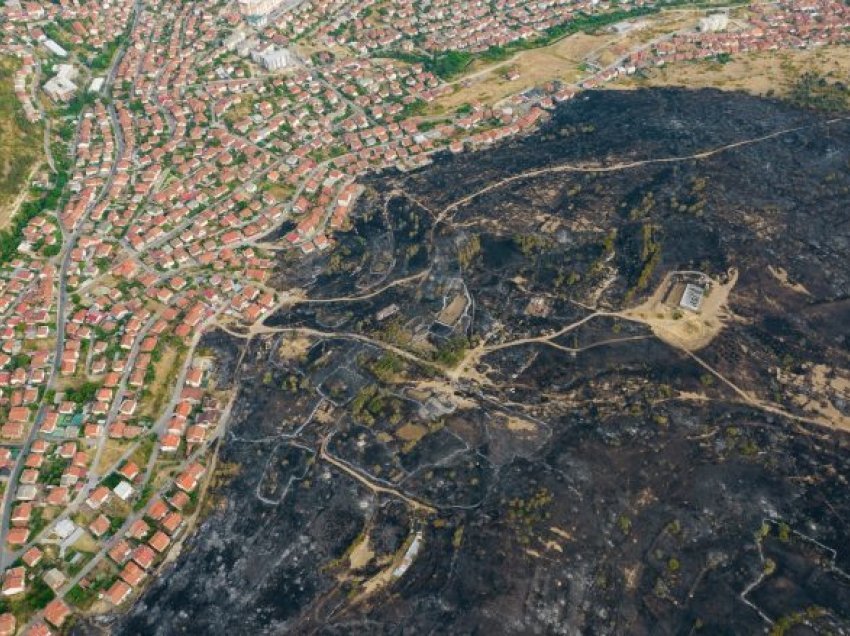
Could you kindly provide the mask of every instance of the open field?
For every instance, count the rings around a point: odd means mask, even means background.
[[[240,120],[250,115],[253,111],[255,100],[254,96],[249,93],[241,96],[241,101],[227,110],[222,117],[222,119],[231,125]]]
[[[645,16],[621,23],[628,26],[617,31],[604,30],[594,34],[581,32],[563,38],[545,47],[520,51],[507,59],[496,63],[479,60],[472,63],[465,75],[453,83],[454,92],[434,102],[429,109],[429,114],[437,114],[453,110],[466,103],[480,102],[490,104],[495,103],[523,89],[541,85],[552,80],[559,80],[568,84],[576,83],[589,73],[585,66],[588,62],[606,66],[631,50],[665,34],[695,25],[701,12],[697,10],[678,10],[655,15]],[[518,72],[519,78],[512,81],[505,77],[509,70]]]
[[[644,77],[635,76],[622,78],[611,82],[605,86],[612,89],[679,86],[691,88],[717,88],[725,90],[739,90],[758,95],[786,95],[803,72],[810,71],[837,79],[846,79],[850,61],[850,47],[837,46],[805,50],[794,50],[736,55],[726,64],[711,61],[672,64],[649,71]]]
[[[128,442],[110,439],[107,440],[97,468],[98,472],[102,474],[117,461],[129,446]]]
[[[556,80],[573,85],[586,77],[594,66],[602,68],[615,63],[625,55],[669,34],[692,29],[705,9],[678,9],[622,22],[620,30],[608,30],[593,34],[580,32],[543,47],[520,51],[502,61],[490,62],[480,59],[473,62],[462,77],[453,82],[454,91],[429,105],[426,114],[436,116],[472,103],[495,104],[518,92]],[[623,77],[606,84],[607,88],[673,87],[714,88],[743,91],[759,95],[786,95],[802,73],[810,71],[837,79],[846,78],[846,69],[850,67],[850,47],[822,47],[816,49],[744,54],[734,56],[726,64],[713,60],[672,64],[646,71],[642,75]],[[733,20],[742,16],[743,7],[732,11]],[[508,71],[519,75],[511,81],[507,78]]]
[[[26,193],[25,186],[40,159],[42,146],[39,127],[27,121],[14,91],[13,81],[18,62],[11,58],[0,58],[0,229],[5,228],[19,207]]]
[[[612,38],[610,34],[594,35],[577,33],[547,47],[519,52],[506,60],[494,64],[478,61],[472,64],[467,74],[453,84],[456,91],[432,103],[429,112],[435,114],[453,110],[465,103],[494,103],[526,87],[530,87],[556,79],[570,83],[578,80],[581,74],[580,67],[583,58]],[[520,78],[512,82],[504,76],[509,69],[518,71]]]
[[[368,534],[364,534],[361,540],[354,546],[349,555],[350,568],[355,571],[364,568],[374,558],[374,552],[370,547],[369,537]]]
[[[729,294],[738,279],[738,271],[732,270],[726,284],[715,282],[710,293],[706,295],[699,313],[683,311],[668,298],[663,298],[669,286],[671,274],[667,274],[650,298],[637,307],[623,311],[620,315],[628,319],[647,324],[658,338],[672,346],[692,351],[705,347],[714,339],[723,327],[728,315],[727,305]]]
[[[143,399],[141,412],[144,416],[153,417],[159,416],[161,410],[167,399],[169,390],[179,370],[182,359],[180,352],[175,348],[170,346],[165,348],[159,361],[155,362],[154,378],[150,385],[149,394]]]
[[[88,532],[84,532],[80,537],[73,545],[75,549],[81,552],[92,553],[92,554],[97,552],[99,548],[98,544],[92,536]]]

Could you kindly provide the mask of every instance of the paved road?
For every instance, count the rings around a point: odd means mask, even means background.
[[[143,517],[148,507],[147,503],[145,506],[127,517],[122,525],[110,538],[103,542],[101,548],[76,575],[66,582],[57,595],[60,599],[66,594],[101,561],[109,550],[120,540],[124,537],[130,526],[137,520]],[[222,433],[221,423],[225,420],[224,414],[219,425],[219,432],[197,448],[194,453],[183,460],[177,467],[177,471],[181,472],[190,464],[206,454],[209,448],[218,438]],[[173,481],[169,480],[151,496],[151,500],[157,496],[162,497],[173,485]]]

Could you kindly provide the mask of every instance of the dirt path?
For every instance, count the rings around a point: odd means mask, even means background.
[[[781,129],[768,134],[727,144],[714,148],[688,155],[623,162],[610,165],[566,164],[530,170],[494,182],[446,206],[435,221],[435,226],[449,218],[456,209],[483,195],[503,187],[516,181],[548,174],[554,174],[566,172],[587,173],[602,173],[633,169],[648,165],[662,164],[705,159],[738,148],[760,143],[799,131],[816,128],[850,120],[850,115],[812,124]]]
[[[448,377],[455,381],[461,378],[469,379],[481,384],[489,384],[489,380],[483,375],[474,369],[480,362],[482,357],[490,353],[508,348],[530,344],[545,344],[567,352],[575,351],[552,342],[554,339],[572,331],[592,319],[604,315],[610,315],[604,312],[594,312],[550,334],[523,338],[490,345],[483,343],[468,351],[456,368],[447,372]]]
[[[389,289],[426,278],[430,272],[430,267],[418,273],[389,282],[370,292],[356,296],[344,296],[328,298],[307,298],[299,290],[284,293],[282,298],[268,311],[265,318],[260,319],[252,328],[263,323],[267,317],[272,315],[284,307],[291,307],[302,304],[329,304],[343,302],[357,302],[374,298]]]
[[[613,315],[608,312],[600,312],[598,311],[588,315],[581,319],[570,324],[551,334],[534,337],[523,338],[493,345],[483,347],[483,351],[487,353],[511,347],[534,343],[550,342],[555,339],[572,331],[594,318]]]
[[[246,333],[235,332],[228,325],[217,323],[218,327],[230,335],[242,339],[250,339],[256,336],[261,335],[285,333],[330,339],[336,338],[354,340],[375,346],[392,352],[410,361],[420,365],[433,366],[432,362],[423,359],[400,347],[364,335],[351,332],[327,332],[305,327],[270,327],[255,323]]]
[[[342,302],[357,302],[374,298],[389,289],[426,278],[430,272],[430,267],[416,274],[394,280],[379,287],[371,292],[356,296],[346,296],[327,298],[305,298],[292,301],[292,304],[322,304]]]
[[[409,505],[416,511],[423,511],[430,514],[437,514],[437,509],[429,504],[425,503],[403,493],[397,489],[377,484],[353,467],[335,457],[327,451],[327,446],[330,439],[330,434],[323,438],[319,451],[319,457],[341,470],[361,483],[370,490],[376,493],[387,494],[402,500]]]
[[[733,391],[747,404],[757,409],[783,417],[799,423],[803,423],[813,425],[820,427],[834,428],[840,428],[830,421],[822,418],[814,418],[797,415],[790,412],[782,408],[771,402],[759,399],[742,389],[711,366],[695,354],[686,350],[685,353],[713,376],[719,380]]]

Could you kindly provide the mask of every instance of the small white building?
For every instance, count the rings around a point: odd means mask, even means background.
[[[680,307],[695,312],[699,312],[705,293],[705,288],[688,282],[686,286],[679,303]]]
[[[264,16],[272,12],[281,4],[283,0],[238,0],[238,5],[240,13],[244,16],[249,17]]]
[[[727,13],[714,13],[706,16],[699,20],[698,27],[701,32],[717,32],[726,30],[729,19]]]
[[[71,520],[66,518],[57,523],[54,528],[54,532],[60,540],[65,540],[72,535],[77,528],[76,524]]]
[[[295,58],[287,48],[277,48],[273,44],[263,49],[252,51],[251,56],[252,60],[266,69],[271,71],[285,68],[293,64]]]
[[[125,481],[121,481],[118,485],[116,485],[113,491],[121,500],[126,501],[131,497],[133,493],[133,489],[129,482]]]
[[[234,51],[238,45],[246,39],[246,33],[240,29],[237,29],[224,39],[224,47],[229,51]]]
[[[58,66],[56,75],[45,83],[44,88],[46,94],[55,101],[69,101],[77,91],[77,87],[74,81],[78,76],[78,71],[70,64],[62,64]]]
[[[61,58],[65,58],[68,56],[68,52],[65,49],[52,39],[46,38],[43,42],[44,47],[51,53]]]
[[[26,485],[20,485],[16,492],[16,501],[31,501],[35,499],[38,493],[37,487],[33,485],[28,484]]]

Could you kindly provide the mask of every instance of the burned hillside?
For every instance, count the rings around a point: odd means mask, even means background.
[[[773,101],[715,91],[588,92],[565,106],[535,135],[469,154],[439,156],[427,169],[367,178],[352,226],[335,237],[335,248],[300,265],[282,256],[274,284],[301,290],[257,330],[209,335],[223,377],[241,387],[218,461],[234,469],[213,494],[211,509],[168,576],[158,579],[130,612],[99,626],[121,633],[511,633],[758,633],[774,627],[804,633],[850,631],[850,524],[850,350],[845,326],[850,323],[850,122]]]

